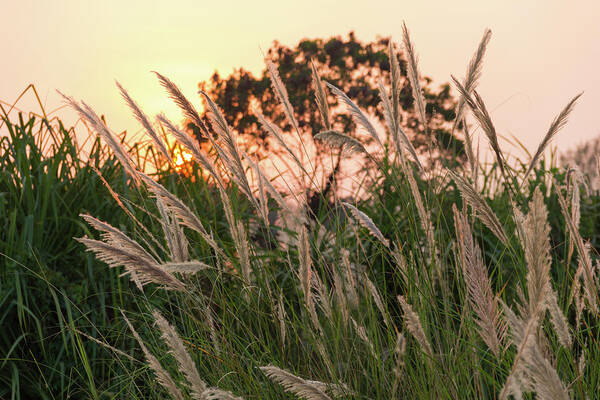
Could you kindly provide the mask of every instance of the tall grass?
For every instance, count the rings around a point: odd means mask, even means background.
[[[497,159],[493,167],[481,166],[470,149],[469,164],[451,171],[422,169],[401,126],[393,78],[391,91],[381,86],[382,106],[388,108],[387,132],[378,132],[369,119],[343,92],[314,76],[313,81],[320,112],[327,113],[334,98],[342,100],[366,134],[382,144],[376,150],[362,146],[359,140],[336,130],[335,124],[323,114],[323,131],[314,137],[351,150],[343,154],[365,164],[371,177],[368,197],[340,198],[334,193],[334,205],[314,214],[305,203],[307,188],[285,192],[270,185],[275,177],[242,149],[216,104],[202,94],[211,114],[207,125],[173,82],[158,73],[159,80],[187,116],[197,123],[215,150],[207,153],[162,116],[154,128],[129,96],[124,97],[154,141],[161,140],[155,132],[163,126],[174,133],[210,177],[184,183],[182,192],[177,185],[166,185],[173,176],[156,181],[136,169],[129,152],[86,105],[67,97],[69,104],[98,132],[122,162],[132,190],[122,197],[121,220],[90,210],[84,218],[92,227],[80,241],[115,271],[124,272],[130,281],[134,302],[113,303],[123,311],[112,316],[124,321],[137,344],[123,337],[126,326],[111,327],[120,333],[92,340],[79,333],[75,322],[61,332],[71,332],[88,380],[86,393],[93,397],[229,399],[248,398],[360,399],[449,398],[595,398],[600,377],[598,249],[598,196],[573,189],[578,183],[539,155],[566,120],[574,100],[555,119],[532,160],[510,164],[503,153],[494,124],[475,88],[482,55],[491,34],[486,30],[464,84],[455,79],[463,102],[484,130]],[[261,122],[285,144],[287,135],[306,138],[294,122],[293,109],[274,65],[268,62],[273,89],[295,131],[284,133],[260,115]],[[427,127],[414,46],[404,25],[404,41],[415,102],[425,131]],[[96,360],[86,354],[86,344],[116,361],[110,369],[119,383],[98,387],[91,367]],[[306,158],[305,148],[284,146],[291,165]],[[301,165],[299,182],[313,185],[310,166]]]

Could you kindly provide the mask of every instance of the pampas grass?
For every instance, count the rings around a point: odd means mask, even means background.
[[[374,150],[353,132],[336,131],[325,86],[371,141],[377,142],[364,191],[343,197],[336,191],[316,205],[303,200],[288,202],[315,189],[316,166],[304,162],[311,154],[294,150],[314,138],[301,130],[275,64],[267,59],[266,71],[278,104],[254,108],[258,127],[269,134],[285,162],[275,179],[269,175],[264,162],[245,152],[218,105],[202,91],[208,124],[170,79],[156,74],[186,118],[200,128],[209,150],[161,114],[156,121],[184,148],[211,178],[189,182],[165,168],[155,177],[136,170],[130,156],[88,105],[64,98],[110,147],[128,174],[145,186],[134,186],[146,215],[138,219],[126,204],[120,204],[138,228],[134,237],[124,234],[127,230],[86,214],[81,217],[100,234],[100,239],[78,238],[98,259],[124,271],[143,292],[138,307],[151,310],[162,339],[157,345],[146,344],[123,314],[157,382],[175,399],[241,399],[223,389],[208,386],[230,387],[246,398],[280,398],[282,389],[302,399],[363,398],[522,398],[532,392],[537,399],[593,396],[598,357],[594,347],[599,312],[597,256],[582,226],[590,194],[568,189],[570,209],[558,181],[548,188],[539,170],[544,150],[565,122],[577,97],[558,115],[531,161],[516,168],[509,166],[500,149],[496,131],[482,98],[475,91],[491,32],[486,30],[461,82],[454,80],[460,94],[454,127],[463,121],[468,164],[452,170],[430,168],[425,175],[411,136],[419,131],[401,127],[402,70],[392,42],[386,45],[390,64],[390,88],[377,81],[388,139],[382,141],[370,116],[341,90],[321,80],[316,64],[310,61],[311,79],[324,130],[313,137],[349,156]],[[428,124],[416,53],[405,24],[403,41],[415,112],[427,133]],[[480,167],[464,114],[466,104],[486,135],[497,160],[491,170]],[[122,96],[162,153],[169,154],[148,118],[120,85]],[[281,106],[288,123],[284,130],[268,120],[260,111]],[[186,194],[198,192],[198,186],[208,194],[201,201],[221,201],[213,216]],[[559,235],[564,222],[578,260],[576,269],[566,243]],[[271,183],[283,175],[297,177],[293,187]],[[143,378],[128,369],[124,375],[137,386]],[[166,295],[147,288],[150,284],[173,290]],[[148,350],[167,346],[168,351],[159,358]],[[284,366],[316,380],[302,378],[274,365]],[[286,134],[296,133],[300,142],[291,146]],[[470,168],[471,181],[459,170]],[[171,190],[174,181],[186,190]],[[579,360],[587,360],[585,375]],[[547,175],[563,178],[552,171],[542,171]],[[324,382],[348,382],[348,386]]]
[[[342,103],[346,105],[347,109],[351,114],[353,119],[358,126],[364,129],[375,142],[377,142],[379,146],[383,148],[383,144],[380,139],[375,128],[371,122],[366,114],[341,90],[329,82],[325,82],[327,86],[330,90],[338,99]]]

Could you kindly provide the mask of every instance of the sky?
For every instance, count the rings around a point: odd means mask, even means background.
[[[48,112],[63,104],[55,89],[85,101],[106,118],[113,131],[139,131],[140,127],[122,101],[114,82],[118,80],[150,116],[162,111],[177,122],[182,116],[171,103],[151,72],[155,70],[171,78],[195,104],[200,105],[197,83],[208,79],[216,69],[223,76],[241,66],[258,74],[264,66],[262,55],[274,40],[293,46],[303,38],[326,38],[354,31],[359,40],[370,41],[379,36],[389,36],[401,43],[402,21],[406,22],[418,54],[421,74],[432,78],[434,86],[450,81],[450,74],[461,77],[486,27],[492,29],[492,38],[487,51],[479,89],[500,135],[517,137],[530,151],[534,151],[553,119],[573,96],[584,91],[567,125],[554,142],[560,150],[565,150],[600,134],[600,23],[600,1],[517,0],[391,1],[332,1],[328,0],[280,1],[267,0],[247,1],[102,1],[60,0],[54,1],[0,0],[2,49],[1,56],[0,100],[12,103],[30,82],[35,85]],[[17,106],[26,111],[38,111],[29,93]],[[56,113],[69,123],[75,119],[70,110],[62,109]],[[519,152],[505,141],[502,145],[507,152]]]

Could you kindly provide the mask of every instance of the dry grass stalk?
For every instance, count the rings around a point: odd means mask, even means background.
[[[177,219],[174,213],[167,210],[159,196],[157,199],[157,206],[161,217],[160,221],[167,244],[172,262],[186,262],[189,258],[188,248],[189,244],[181,226],[178,224]]]
[[[494,295],[480,249],[475,242],[466,216],[460,214],[453,204],[454,219],[457,230],[457,240],[462,266],[463,274],[466,284],[469,303],[477,316],[476,322],[479,327],[479,333],[488,347],[498,359],[501,353],[501,343],[505,333],[505,327],[502,322],[496,299]]]
[[[314,136],[315,139],[324,141],[328,146],[342,149],[341,155],[345,156],[350,156],[357,153],[362,153],[371,158],[370,154],[360,141],[354,138],[339,132],[332,130],[320,132]]]
[[[460,190],[463,200],[471,206],[478,217],[492,232],[500,240],[506,245],[508,245],[509,241],[499,220],[491,208],[473,187],[473,186],[462,177],[451,171],[448,172],[456,183],[459,190]]]
[[[119,82],[115,82],[123,98],[132,111],[136,119],[138,120],[159,150],[166,158],[172,166],[174,163],[167,148],[154,129],[148,118],[133,99],[130,96],[127,91],[123,88]]]
[[[420,120],[426,132],[427,132],[427,121],[425,103],[421,86],[419,81],[418,58],[414,49],[413,43],[411,41],[408,29],[404,22],[402,27],[403,31],[403,42],[407,57],[408,78],[412,89],[413,96],[417,109]]]
[[[318,319],[312,293],[313,282],[312,271],[312,261],[310,245],[308,239],[308,233],[304,224],[299,232],[298,245],[299,268],[298,273],[302,291],[304,295],[306,307],[309,313],[313,325],[322,333],[322,329]]]
[[[157,120],[169,130],[177,140],[181,144],[190,152],[195,160],[201,165],[203,169],[210,173],[221,188],[225,187],[224,186],[223,182],[214,165],[208,158],[200,148],[197,141],[187,133],[179,129],[169,120],[163,115],[157,115]]]
[[[191,393],[194,398],[198,399],[202,399],[203,392],[207,389],[207,384],[200,378],[195,364],[187,350],[183,342],[175,330],[158,311],[154,311],[153,314],[154,319],[162,334],[162,338],[167,344],[169,348],[169,352],[177,361],[179,371],[181,371],[190,385]]]
[[[332,127],[329,115],[329,108],[326,93],[321,79],[319,75],[313,60],[311,58],[310,63],[312,74],[312,82],[313,88],[315,92],[315,98],[318,108],[320,114],[322,119],[325,130],[332,130]]]
[[[344,385],[329,384],[317,381],[306,380],[272,365],[267,365],[260,368],[270,379],[283,386],[286,391],[294,394],[302,399],[311,400],[331,400],[331,397],[326,394],[327,390],[334,396],[342,396],[349,391]]]
[[[189,208],[189,207],[160,184],[141,172],[139,175],[142,180],[147,184],[148,188],[153,195],[158,198],[165,204],[166,208],[176,216],[181,224],[199,233],[201,236],[217,254],[225,260],[229,260],[229,258],[215,241],[211,233],[208,233],[199,219]]]
[[[354,318],[350,317],[350,319],[355,331],[359,337],[367,346],[373,358],[377,359],[378,357],[373,344],[372,342],[367,335],[365,327],[357,323]]]
[[[350,255],[348,250],[344,249],[340,250],[341,256],[341,261],[343,265],[342,274],[344,283],[344,287],[347,299],[349,304],[354,308],[358,307],[359,298],[358,298],[356,281],[354,276],[354,272],[350,263],[349,257]]]
[[[333,314],[332,310],[330,297],[327,291],[325,286],[320,278],[318,274],[312,274],[311,277],[312,283],[312,287],[316,290],[317,294],[317,299],[325,315],[329,320],[333,320]]]
[[[421,227],[425,233],[428,247],[432,260],[435,258],[435,243],[433,226],[431,220],[431,216],[428,210],[426,210],[421,194],[419,190],[414,176],[412,170],[403,164],[402,167],[410,186],[413,197],[414,198],[421,225]],[[435,264],[439,266],[439,261]],[[438,276],[440,272],[438,269]]]
[[[160,84],[166,89],[169,94],[169,96],[184,113],[185,116],[190,120],[208,137],[209,135],[208,129],[191,103],[187,99],[176,85],[166,77],[157,72],[154,72],[159,80]]]
[[[465,139],[465,146],[467,157],[469,164],[471,172],[471,179],[474,183],[475,190],[477,190],[478,174],[479,165],[478,154],[476,158],[473,148],[473,144],[471,135],[469,132],[466,121],[467,120],[463,119],[463,123]]]
[[[286,318],[287,318],[283,301],[283,293],[280,293],[276,307],[276,311],[275,313],[278,319],[280,329],[280,333],[282,344],[285,345],[286,339]]]
[[[488,44],[491,37],[491,30],[486,29],[475,53],[469,63],[463,85],[467,93],[471,93],[473,89],[477,86],[481,73],[483,62],[483,58]],[[458,104],[456,108],[456,115],[452,129],[452,132],[454,132],[459,121],[461,121],[463,111],[464,111],[465,100],[463,96],[460,96]],[[469,135],[465,131],[465,136]]]
[[[185,285],[162,267],[158,261],[153,257],[140,245],[119,230],[106,223],[88,215],[82,215],[85,221],[98,230],[104,232],[101,238],[105,241],[100,241],[84,237],[76,239],[87,247],[88,251],[94,252],[99,260],[105,262],[111,267],[124,266],[126,270],[126,274],[130,274],[134,273],[142,286],[148,283],[155,283],[166,286],[165,288],[176,290],[183,290]]]
[[[236,139],[223,114],[219,108],[205,92],[201,91],[200,93],[204,98],[209,109],[208,116],[212,126],[218,137],[218,142],[215,142],[209,135],[213,145],[219,154],[234,180],[240,189],[248,198],[260,214],[261,208],[257,202],[250,187],[241,158],[241,153],[238,147]]]
[[[548,303],[548,310],[550,314],[553,326],[558,338],[561,345],[567,348],[571,348],[572,344],[572,339],[568,322],[563,312],[559,306],[557,297],[556,293],[552,290],[549,294],[547,299]]]
[[[172,397],[177,400],[183,400],[184,397],[181,391],[177,386],[169,374],[161,365],[154,355],[148,350],[143,341],[122,310],[121,312],[122,316],[132,332],[132,333],[139,344],[143,352],[149,366],[154,372],[160,385],[164,387],[170,395]]]
[[[190,261],[174,262],[170,262],[162,263],[161,266],[164,270],[170,273],[190,274],[194,274],[201,271],[212,268],[211,266],[205,263],[195,260]]]
[[[573,168],[568,171],[567,175],[568,177],[567,181],[571,190],[567,190],[567,194],[570,192],[571,206],[571,218],[573,221],[576,228],[579,229],[581,215],[580,210],[580,201],[581,197],[579,184],[584,178],[581,173],[577,173],[575,168]],[[569,231],[569,243],[567,259],[567,265],[569,265],[574,251],[574,239]]]
[[[558,184],[553,180],[554,185],[557,189],[557,195],[563,216],[566,222],[567,228],[577,247],[584,283],[584,292],[586,295],[590,309],[594,314],[598,315],[599,311],[598,304],[598,289],[596,283],[596,279],[594,275],[594,270],[589,253],[576,225],[570,214],[565,200],[560,191]]]
[[[529,174],[536,164],[550,142],[554,137],[564,126],[567,123],[568,117],[574,107],[576,102],[583,93],[580,93],[569,102],[552,122],[546,134],[535,153],[523,178],[523,182],[525,182]]]
[[[359,210],[354,206],[346,202],[342,202],[342,205],[348,209],[349,209],[352,215],[357,222],[368,230],[370,234],[380,241],[384,246],[389,247],[389,240],[385,238],[379,229],[371,219],[364,213]]]
[[[390,63],[391,96],[392,109],[391,116],[394,123],[395,124],[393,134],[403,133],[400,129],[400,99],[402,88],[401,80],[402,74],[397,54],[396,54],[392,40],[390,39],[388,46],[388,56]]]
[[[497,162],[503,176],[505,176],[505,162],[500,149],[498,141],[498,137],[490,116],[484,103],[477,91],[473,90],[472,97],[470,92],[452,75],[452,79],[461,96],[470,107],[475,117],[484,131],[487,137],[491,147],[495,154]]]
[[[351,114],[353,119],[358,126],[366,130],[370,137],[376,141],[381,148],[384,147],[374,127],[365,113],[341,90],[335,86],[327,82],[325,82],[334,95],[337,97],[340,102],[345,104],[348,110]]]
[[[544,311],[546,307],[548,297],[552,289],[550,282],[550,269],[551,265],[550,244],[549,240],[550,228],[547,221],[547,212],[541,192],[536,188],[532,200],[529,205],[530,209],[528,214],[522,222],[517,220],[519,225],[520,238],[525,253],[525,257],[528,269],[526,278],[527,292],[529,300],[529,306],[528,315],[536,315]]]
[[[273,90],[281,105],[283,106],[284,112],[289,122],[300,138],[301,135],[298,123],[294,115],[294,112],[291,104],[289,100],[288,94],[286,89],[280,78],[277,68],[274,63],[269,60],[265,60],[267,67]]]
[[[392,135],[396,148],[399,157],[403,160],[403,148],[411,155],[411,157],[420,170],[423,169],[422,165],[412,144],[403,130],[400,125],[400,121],[398,111],[393,102],[399,100],[394,98],[393,92],[397,89],[392,84],[392,103],[381,81],[378,81],[378,88],[385,119],[388,126],[388,130]],[[391,57],[395,57],[395,55],[391,55]]]
[[[263,129],[273,137],[274,137],[278,144],[282,146],[291,157],[298,167],[302,171],[307,175],[309,175],[304,166],[294,151],[290,148],[279,127],[272,122],[267,119],[261,112],[254,108],[254,113],[257,117]]]
[[[392,393],[394,400],[396,395],[400,381],[402,377],[405,364],[404,359],[406,352],[406,340],[404,336],[401,332],[397,332],[397,338],[395,347],[394,352],[395,366],[393,370],[394,375],[394,379]]]
[[[516,315],[508,306],[504,306],[505,314],[511,328],[513,340],[517,346],[517,353],[508,378],[500,394],[502,400],[519,391],[535,390],[541,398],[566,398],[566,390],[558,378],[556,372],[543,355],[539,347],[539,340],[538,331],[545,312],[552,300],[553,295],[549,274],[551,262],[549,236],[550,230],[547,220],[547,211],[540,191],[537,187],[529,206],[530,210],[526,217],[519,216],[516,221],[528,268],[526,280],[527,286],[528,301],[525,301],[524,296],[521,291],[521,302],[518,306],[520,316]],[[571,341],[569,332],[564,330],[566,323],[564,317],[552,318],[556,330],[562,330],[557,334],[569,347]],[[542,397],[551,394],[557,397]]]
[[[139,182],[138,173],[135,164],[123,146],[119,143],[100,117],[84,102],[78,103],[71,97],[58,92],[64,99],[68,103],[70,107],[74,109],[85,123],[90,125],[95,132],[106,142],[117,158],[128,175],[137,183]]]
[[[115,192],[106,180],[100,171],[95,166],[91,166],[109,192],[111,196],[117,204],[138,227],[144,232],[161,251],[166,251],[163,245],[153,236],[155,236],[144,224],[140,222],[136,216],[132,213],[128,207],[126,207],[120,197],[120,195]],[[156,258],[158,258],[157,253],[151,248],[150,249]]]
[[[363,276],[367,289],[368,290],[383,318],[384,322],[388,328],[391,328],[390,324],[388,320],[388,314],[386,311],[383,300],[380,293],[375,285],[368,277],[366,273]]]
[[[349,314],[347,294],[346,295],[344,284],[344,279],[341,272],[339,271],[338,267],[334,265],[332,269],[333,280],[334,288],[334,293],[337,305],[340,311],[343,320],[346,325],[349,320]]]
[[[532,391],[536,392],[536,398],[549,400],[569,398],[567,389],[561,381],[555,369],[544,355],[540,346],[541,339],[538,334],[538,319],[530,315],[524,319],[517,317],[510,308],[504,305],[505,311],[515,342],[519,343],[519,348],[509,376],[500,394],[500,399],[508,399],[509,394],[522,399],[522,392]]]
[[[403,318],[406,328],[420,345],[422,349],[429,357],[433,357],[433,351],[430,343],[425,333],[419,317],[416,312],[414,312],[411,305],[407,302],[403,296],[399,295],[397,298],[400,304],[403,311]]]

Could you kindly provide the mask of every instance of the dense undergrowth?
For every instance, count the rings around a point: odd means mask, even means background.
[[[344,97],[313,78],[325,128],[318,139],[358,161],[369,160],[368,196],[326,199],[317,211],[303,206],[309,189],[315,189],[308,166],[298,163],[302,147],[285,149],[286,137],[265,120],[263,126],[280,144],[299,178],[300,190],[284,192],[256,161],[240,151],[217,106],[205,99],[212,113],[207,127],[170,81],[159,75],[161,82],[213,144],[210,153],[162,117],[161,124],[196,158],[191,170],[180,175],[167,162],[175,150],[163,144],[156,129],[132,100],[129,105],[155,142],[151,149],[127,148],[85,104],[66,99],[99,136],[85,158],[74,140],[74,132],[44,120],[3,118],[10,135],[0,142],[0,225],[8,227],[0,232],[0,323],[0,398],[129,398],[272,399],[300,397],[310,399],[346,398],[365,399],[496,398],[524,393],[525,398],[596,398],[600,377],[598,262],[600,208],[599,194],[586,190],[586,179],[543,158],[509,163],[500,152],[493,166],[481,167],[472,151],[462,168],[429,170],[415,161],[392,103],[397,82],[392,74],[389,89],[382,88],[382,107],[389,103],[386,133],[374,133],[382,148],[366,149],[359,140],[334,131],[321,100]],[[482,101],[474,91],[482,55],[476,56],[464,81],[456,83],[493,147],[497,138]],[[273,87],[293,128],[294,118],[281,82],[272,66]],[[565,122],[573,102],[568,104],[545,136],[549,140]],[[135,169],[149,156],[159,171],[150,178]],[[355,110],[358,125],[370,133],[368,122]],[[418,81],[413,80],[415,103],[419,103]],[[409,66],[412,47],[405,31]],[[111,266],[97,260],[86,247]]]

